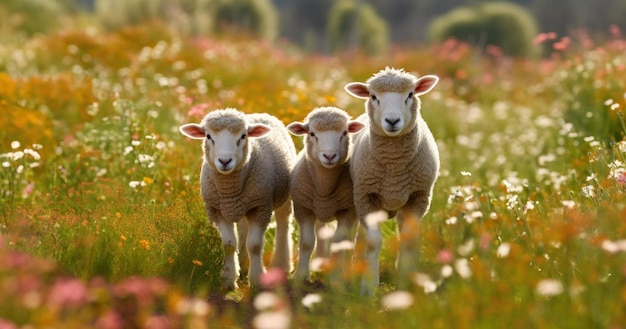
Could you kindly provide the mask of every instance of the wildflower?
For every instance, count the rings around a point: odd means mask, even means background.
[[[146,240],[140,240],[139,242],[140,246],[146,250],[150,250],[150,243]]]
[[[177,313],[181,315],[193,314],[199,316],[207,316],[210,310],[209,304],[205,301],[201,299],[193,297],[194,298],[186,298],[181,300],[177,303],[175,308]]]
[[[496,256],[499,258],[506,258],[509,254],[511,249],[511,245],[508,243],[503,243],[499,245],[497,249]]]
[[[472,275],[468,260],[463,258],[464,259],[459,259],[456,261],[454,266],[457,272],[462,278],[466,279],[470,277]]]
[[[548,297],[559,295],[563,292],[563,286],[561,282],[557,280],[553,279],[544,279],[539,282],[536,287],[536,292],[540,295]]]
[[[393,310],[400,310],[405,309],[409,307],[413,304],[414,300],[413,295],[408,292],[404,291],[396,291],[390,293],[386,295],[381,298],[381,302],[382,306],[386,309]]]
[[[267,288],[271,288],[278,285],[283,284],[286,280],[286,275],[281,268],[270,268],[266,273],[262,274],[260,280],[261,286]]]
[[[74,306],[78,306],[87,301],[88,295],[87,289],[84,283],[77,279],[59,279],[54,285],[49,295],[49,304],[61,307]]]
[[[203,263],[200,261],[195,259],[191,261],[193,262],[192,263],[196,266],[203,266]]]
[[[460,255],[465,256],[469,255],[474,249],[475,248],[475,244],[474,239],[468,239],[464,244],[460,245],[457,249],[457,251]]]
[[[335,231],[333,228],[326,224],[324,224],[317,232],[317,237],[320,239],[325,240],[330,238],[334,235]]]
[[[623,171],[620,175],[616,177],[616,182],[622,185],[626,186],[626,171]]]
[[[463,171],[461,171],[461,175],[464,176],[468,177],[472,176],[471,172]]]
[[[25,187],[22,193],[22,196],[23,198],[27,198],[31,195],[34,190],[35,184],[36,183],[32,182]]]
[[[144,183],[147,185],[149,185],[153,184],[154,181],[155,180],[149,177],[144,177],[142,181]]]
[[[12,149],[16,149],[20,147],[21,145],[22,144],[18,141],[12,141],[11,143],[11,147]]]
[[[454,269],[450,265],[446,265],[442,267],[441,272],[442,277],[446,278],[450,277],[453,273]]]
[[[607,240],[603,241],[602,245],[602,249],[612,254],[622,251],[626,251],[626,239],[620,239],[622,240],[615,241]]]
[[[424,289],[424,293],[431,293],[437,290],[437,283],[433,281],[429,275],[422,273],[418,273],[414,276],[414,280],[416,284],[420,286]]]
[[[260,292],[255,298],[253,303],[256,310],[262,311],[273,308],[280,304],[280,298],[276,293],[272,292]]]
[[[437,255],[437,261],[440,263],[445,264],[449,263],[453,260],[454,256],[451,250],[449,249],[443,249],[439,251]]]
[[[561,203],[563,206],[569,209],[571,209],[575,207],[576,203],[572,200],[562,200]]]
[[[387,214],[386,212],[381,210],[381,211],[374,212],[367,215],[365,217],[364,221],[367,227],[375,227],[379,224],[383,222],[387,219]]]
[[[313,293],[309,293],[303,298],[302,299],[302,303],[304,307],[310,308],[315,304],[319,303],[322,301],[322,297],[318,294]]]
[[[588,198],[592,198],[595,197],[595,187],[592,185],[586,185],[588,186],[583,186],[582,189],[583,195]]]
[[[344,240],[339,242],[331,243],[330,247],[330,251],[334,253],[339,251],[346,250],[350,250],[354,249],[354,244],[352,241],[348,240]]]
[[[289,328],[291,323],[291,316],[288,310],[282,309],[283,310],[263,312],[255,316],[252,322],[254,328],[261,329],[278,329]]]
[[[195,105],[188,111],[187,115],[190,117],[203,117],[205,114],[206,110],[209,106],[209,104],[207,103],[202,103],[200,104]]]

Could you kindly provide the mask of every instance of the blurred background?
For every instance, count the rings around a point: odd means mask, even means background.
[[[556,43],[558,37],[582,33],[597,41],[607,40],[626,27],[626,0],[524,0],[502,1],[472,0],[1,0],[0,5],[0,32],[7,34],[21,33],[28,35],[52,32],[68,24],[94,24],[108,30],[112,30],[150,20],[159,20],[182,33],[199,36],[237,32],[249,34],[271,40],[286,40],[304,50],[312,52],[329,53],[357,47],[371,54],[385,53],[391,45],[415,46],[444,40],[453,37],[478,46],[495,45],[506,54],[516,56],[535,56],[541,53],[532,45],[539,32],[551,32]]]

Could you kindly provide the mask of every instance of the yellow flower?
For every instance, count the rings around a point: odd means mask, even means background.
[[[192,263],[197,266],[202,266],[203,264],[201,261],[197,260],[193,259],[195,260],[192,260]]]
[[[154,183],[154,180],[152,178],[148,177],[144,177],[143,180],[143,181],[146,185],[150,185]]]
[[[139,242],[140,246],[146,250],[150,250],[150,245],[148,241],[146,240],[140,240]]]

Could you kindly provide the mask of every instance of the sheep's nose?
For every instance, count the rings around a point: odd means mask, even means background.
[[[224,167],[228,165],[228,164],[232,162],[232,158],[226,159],[219,158],[218,160]]]
[[[400,122],[401,119],[400,118],[392,119],[385,118],[385,121],[392,127],[396,125],[396,124]]]
[[[336,153],[331,155],[325,154],[325,153],[323,154],[324,158],[325,158],[330,162],[337,157],[337,154]]]

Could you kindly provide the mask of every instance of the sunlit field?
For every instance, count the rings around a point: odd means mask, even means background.
[[[541,35],[536,40],[551,53],[542,59],[508,59],[493,47],[483,54],[455,41],[417,48],[396,47],[382,57],[368,57],[356,51],[335,56],[307,54],[280,40],[272,44],[240,36],[192,39],[174,34],[160,25],[144,25],[106,33],[88,27],[29,38],[2,36],[0,51],[0,328],[626,328],[626,128],[623,112],[626,105],[626,42],[614,28],[612,38],[598,43],[582,34],[570,37]],[[340,292],[327,287],[324,271],[313,274],[316,282],[302,289],[269,271],[263,290],[253,290],[241,279],[238,290],[225,294],[219,289],[222,248],[218,233],[208,222],[199,192],[200,142],[185,138],[177,130],[182,123],[198,122],[209,110],[231,106],[246,112],[269,112],[286,123],[302,119],[316,106],[338,106],[355,117],[363,112],[363,101],[350,97],[342,88],[350,81],[361,81],[388,65],[418,74],[436,74],[442,79],[432,92],[422,96],[422,112],[440,146],[441,172],[435,187],[431,210],[419,226],[419,268],[408,290],[397,290],[394,264],[397,244],[393,220],[382,226],[386,237],[381,257],[381,285],[375,298],[360,298],[358,286],[362,265],[355,261],[354,274]],[[265,259],[270,260],[274,230],[271,226],[266,236]]]

